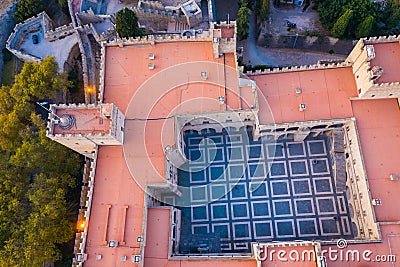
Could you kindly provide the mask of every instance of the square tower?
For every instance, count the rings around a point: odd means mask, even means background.
[[[123,113],[113,104],[87,105],[83,104],[75,105],[66,105],[51,105],[50,109],[49,118],[47,129],[47,136],[53,140],[58,142],[88,157],[92,157],[97,145],[122,145],[124,137],[124,123],[125,117]]]

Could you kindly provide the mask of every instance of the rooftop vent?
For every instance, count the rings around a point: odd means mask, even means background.
[[[390,174],[390,180],[394,181],[398,181],[399,179],[398,175],[396,174]]]
[[[306,110],[306,104],[303,103],[299,105],[299,111],[302,111]]]
[[[108,247],[113,248],[119,247],[118,246],[118,241],[112,240],[111,239],[108,243]]]
[[[139,263],[141,260],[141,256],[139,255],[132,255],[132,262],[137,263]]]
[[[148,63],[148,68],[151,70],[155,69],[154,68],[154,63]]]
[[[138,243],[143,242],[143,240],[144,240],[142,236],[138,236],[137,238],[137,242],[140,242]],[[168,145],[167,147],[169,147]]]
[[[375,54],[374,47],[373,45],[367,45],[366,48],[367,56],[370,60],[371,59],[375,58]]]
[[[127,260],[127,256],[123,255],[122,257],[121,255],[121,261],[125,262]]]
[[[97,259],[95,260],[101,260],[102,259],[102,255],[100,254],[96,254],[95,258]]]
[[[207,80],[207,72],[203,71],[202,70],[201,75],[202,80]]]
[[[167,145],[164,149],[165,152],[169,152],[172,151],[172,147],[169,145]],[[138,238],[143,238],[141,237],[137,237],[137,242],[143,242],[138,240],[140,239]]]
[[[154,60],[155,56],[154,57],[154,53],[149,53],[148,56],[149,59]]]
[[[296,88],[295,92],[296,90],[296,94],[298,94],[302,93],[302,89],[300,88]]]
[[[225,97],[223,96],[218,96],[218,100],[220,104],[224,104],[225,102]]]
[[[382,203],[381,199],[372,199],[372,205],[376,206],[381,205],[382,205]]]

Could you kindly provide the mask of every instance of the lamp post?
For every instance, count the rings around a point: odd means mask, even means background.
[[[299,34],[297,32],[296,35],[293,46],[293,50],[295,48],[296,44]]]

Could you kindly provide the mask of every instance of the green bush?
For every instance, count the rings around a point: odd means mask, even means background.
[[[236,21],[237,27],[237,34],[239,39],[242,40],[247,38],[249,33],[249,24],[248,17],[250,16],[251,12],[252,11],[248,8],[246,3],[239,8],[237,19]]]
[[[116,15],[116,30],[118,34],[121,38],[125,38],[141,36],[145,33],[139,28],[138,24],[138,20],[136,15],[135,12],[128,8],[124,8],[124,9],[118,11]]]
[[[270,1],[268,0],[258,0],[257,2],[256,11],[258,18],[259,21],[264,21],[268,19],[270,14]]]
[[[373,29],[373,27],[375,23],[375,19],[374,17],[370,15],[363,21],[358,25],[356,32],[356,36],[357,38],[366,37],[370,35]]]
[[[44,9],[43,1],[41,0],[20,0],[17,5],[17,8],[15,13],[14,14],[14,20],[18,23],[19,23],[30,17],[34,16],[39,13],[43,11]]]
[[[347,28],[353,15],[353,11],[349,9],[341,16],[340,16],[333,26],[332,31],[332,35],[337,38],[340,38],[344,36]]]

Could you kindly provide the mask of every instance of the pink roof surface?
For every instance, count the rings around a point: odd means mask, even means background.
[[[209,267],[216,266],[216,260],[168,260],[168,246],[170,230],[170,208],[148,208],[147,233],[147,238],[144,263],[144,266],[149,267],[155,267],[166,266],[170,267],[174,266],[185,267],[199,266],[204,267]],[[223,267],[239,266],[242,267],[256,267],[257,265],[255,260],[248,259],[246,260],[218,260],[218,266]]]
[[[99,148],[95,178],[93,198],[89,223],[86,250],[88,258],[84,266],[131,266],[131,255],[140,254],[139,248],[140,244],[136,242],[136,237],[142,236],[142,223],[144,208],[144,193],[132,178],[124,160],[121,146],[109,147],[103,146]],[[106,247],[108,240],[115,240],[119,242],[120,246],[116,248],[110,248]],[[123,254],[129,258],[126,262],[120,261]],[[98,254],[103,255],[100,261],[95,260]]]
[[[400,74],[399,70],[400,68],[400,42],[391,42],[387,43],[382,43],[374,44],[375,58],[370,61],[371,67],[378,66],[383,68],[383,73],[381,77],[374,82],[378,84],[383,83],[400,82]]]
[[[54,125],[54,133],[57,134],[106,134],[110,133],[110,127],[111,119],[103,118],[100,117],[100,108],[68,108],[64,109],[56,109],[56,113],[60,118],[64,114],[70,114],[74,116],[76,120],[75,125],[71,128],[67,130],[61,129],[58,125]]]
[[[344,68],[300,71],[283,73],[273,73],[265,75],[255,75],[249,77],[255,80],[259,90],[258,96],[260,109],[259,114],[260,123],[263,124],[274,122],[278,123],[283,122],[287,122],[341,118],[351,117],[353,115],[350,98],[357,96],[355,80],[350,67]],[[299,112],[299,105],[303,103],[306,104],[306,110]],[[301,88],[302,92],[298,95],[295,88]]]
[[[352,101],[353,110],[359,132],[359,136],[371,192],[373,198],[380,198],[383,203],[381,206],[376,206],[375,210],[377,221],[386,222],[400,221],[400,213],[394,212],[392,203],[400,203],[400,182],[390,180],[390,173],[399,174],[400,144],[400,114],[399,105],[396,99],[381,99],[379,100],[368,100]]]
[[[113,103],[123,112],[125,112],[132,97],[136,92],[144,86],[146,86],[146,92],[151,98],[162,96],[154,94],[153,90],[160,94],[160,89],[166,91],[172,89],[170,86],[179,86],[179,83],[196,80],[201,81],[200,71],[207,71],[208,76],[217,75],[212,80],[221,85],[224,85],[224,74],[220,64],[224,64],[223,57],[215,59],[213,55],[212,48],[210,42],[192,42],[187,41],[183,42],[158,43],[157,45],[148,44],[125,46],[124,48],[114,47],[106,47],[106,54],[104,102]],[[236,70],[233,54],[226,54],[226,65]],[[226,80],[228,88],[236,88],[237,80],[228,76]],[[157,79],[152,78],[149,82],[154,86],[149,88],[145,82],[154,75]],[[153,53],[155,57],[154,61],[148,58],[149,53]],[[148,63],[154,63],[154,70],[148,68]],[[196,73],[189,73],[193,68],[197,68]],[[198,86],[208,88],[203,84]],[[209,63],[204,66],[205,61]],[[149,104],[153,105],[154,101]]]

